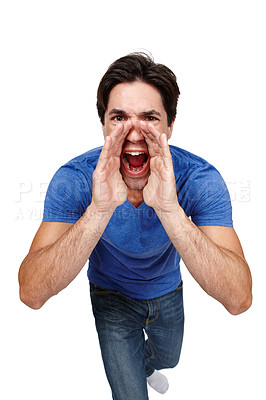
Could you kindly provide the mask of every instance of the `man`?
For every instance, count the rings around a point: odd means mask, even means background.
[[[21,300],[37,310],[52,296],[59,293],[75,278],[89,258],[88,277],[90,281],[92,305],[106,374],[115,400],[148,400],[147,382],[161,394],[168,389],[167,379],[157,370],[173,367],[178,363],[182,344],[184,319],[182,293],[182,283],[179,265],[181,257],[191,274],[206,292],[221,303],[232,314],[242,313],[250,307],[252,301],[251,276],[238,238],[233,228],[230,198],[226,187],[218,171],[206,161],[184,150],[167,144],[173,130],[179,91],[175,76],[166,66],[156,63],[146,54],[134,53],[115,61],[103,77],[98,88],[97,105],[105,140],[103,147],[92,150],[72,160],[57,171],[50,184],[46,196],[43,221],[34,239],[28,255],[22,263],[19,274]]]

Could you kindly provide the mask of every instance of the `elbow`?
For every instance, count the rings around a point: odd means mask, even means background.
[[[32,309],[37,310],[41,308],[45,302],[40,302],[40,298],[36,292],[36,290],[33,290],[32,285],[25,277],[24,275],[22,265],[23,267],[23,262],[20,268],[18,273],[19,291],[19,297],[22,303],[23,303],[27,306]]]
[[[32,295],[31,295],[28,293],[20,286],[20,294],[19,292],[20,299],[25,305],[34,310],[39,310],[44,304],[44,302],[42,302],[38,299]]]
[[[252,303],[252,293],[250,293],[243,298],[244,299],[239,300],[232,305],[231,305],[228,307],[226,307],[230,314],[236,316],[241,314],[245,312],[251,307]]]

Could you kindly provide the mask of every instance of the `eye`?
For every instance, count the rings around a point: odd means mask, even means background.
[[[147,116],[146,119],[149,123],[150,122],[158,121],[158,118],[157,118],[153,116]]]
[[[121,122],[125,121],[125,117],[120,115],[116,115],[118,116],[114,116],[112,119],[112,120],[117,122]]]

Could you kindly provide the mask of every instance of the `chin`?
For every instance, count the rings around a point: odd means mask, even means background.
[[[134,190],[143,190],[146,185],[148,181],[148,178],[139,179],[141,178],[135,179],[127,177],[124,177],[124,181],[129,189]]]

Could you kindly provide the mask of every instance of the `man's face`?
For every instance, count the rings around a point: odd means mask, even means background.
[[[148,148],[141,130],[140,123],[141,121],[153,123],[161,133],[166,133],[169,139],[172,133],[173,123],[169,128],[167,122],[167,114],[164,108],[160,92],[154,87],[145,83],[136,81],[131,83],[121,83],[115,86],[110,92],[108,106],[105,115],[105,122],[103,126],[103,132],[105,137],[111,134],[113,129],[119,124],[123,124],[127,123],[129,126],[129,130],[122,148],[121,159],[121,173],[125,182],[130,189],[135,190],[142,190],[147,183],[150,172],[150,158]]]

